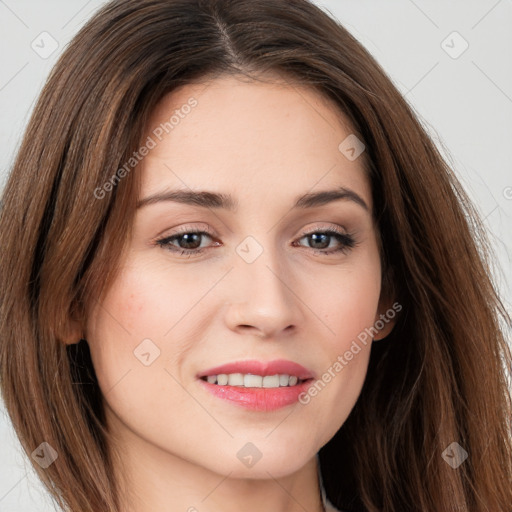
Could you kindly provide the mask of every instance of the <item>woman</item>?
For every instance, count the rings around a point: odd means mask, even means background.
[[[17,434],[39,475],[64,511],[222,510],[328,511],[508,511],[512,502],[511,401],[506,379],[512,360],[499,321],[511,322],[491,281],[484,230],[468,198],[407,105],[375,61],[339,23],[305,0],[129,0],[109,2],[77,35],[61,57],[41,94],[4,193],[0,223],[4,251],[0,268],[2,338],[0,344],[2,394]]]

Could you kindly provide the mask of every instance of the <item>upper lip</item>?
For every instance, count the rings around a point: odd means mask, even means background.
[[[251,374],[265,376],[269,376],[279,374],[284,374],[297,377],[302,380],[306,380],[314,377],[313,373],[301,365],[292,361],[282,359],[270,361],[246,360],[229,363],[206,370],[198,374],[198,378],[206,377],[212,375],[240,373],[245,374]]]

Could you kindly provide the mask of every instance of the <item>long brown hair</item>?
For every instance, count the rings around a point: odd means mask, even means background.
[[[0,266],[0,377],[4,403],[27,456],[46,441],[59,455],[45,470],[30,458],[43,483],[62,508],[74,512],[119,512],[119,490],[112,474],[113,461],[97,382],[86,342],[66,346],[70,318],[83,325],[88,305],[110,286],[132,222],[137,190],[136,166],[99,197],[98,193],[139,146],[152,109],[164,95],[183,85],[211,79],[222,74],[243,74],[255,79],[271,71],[293,84],[308,85],[336,103],[365,142],[364,157],[371,181],[376,223],[380,237],[384,292],[404,306],[393,333],[373,346],[367,377],[359,399],[346,422],[320,453],[321,472],[328,497],[337,507],[349,511],[511,512],[512,496],[511,398],[507,380],[512,370],[512,359],[503,328],[512,324],[490,276],[491,251],[480,219],[460,184],[409,107],[375,60],[338,22],[306,0],[121,0],[108,3],[77,34],[56,64],[35,107],[4,192],[0,220],[2,255]],[[455,441],[468,453],[468,459],[454,470],[441,455]]]

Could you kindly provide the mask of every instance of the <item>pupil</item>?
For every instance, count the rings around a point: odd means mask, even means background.
[[[181,236],[181,241],[185,241],[185,247],[181,242],[180,245],[183,248],[192,249],[196,248],[200,246],[200,234],[196,233],[192,233],[188,234],[185,234]],[[192,245],[193,247],[189,246]]]
[[[325,244],[326,240],[328,239],[330,235],[322,234],[312,234],[314,235],[309,235],[311,236],[313,240],[313,244],[314,248],[324,248],[328,247],[329,243]],[[322,247],[317,247],[319,246],[314,244],[318,244],[319,242]],[[320,242],[317,241],[321,238],[324,240]]]

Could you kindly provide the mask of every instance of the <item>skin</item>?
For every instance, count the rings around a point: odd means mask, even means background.
[[[124,491],[123,511],[140,512],[157,510],[208,511],[320,511],[316,454],[346,420],[360,393],[366,373],[372,343],[368,343],[307,405],[297,403],[271,412],[251,411],[206,393],[195,377],[200,371],[229,362],[251,359],[265,360],[286,359],[302,364],[319,378],[366,328],[373,326],[390,305],[380,304],[381,270],[375,229],[371,214],[371,188],[360,157],[350,162],[337,147],[353,130],[335,106],[312,90],[275,83],[250,82],[227,76],[207,84],[186,85],[163,98],[150,119],[148,133],[193,97],[199,102],[142,161],[134,172],[141,172],[140,199],[171,189],[204,190],[232,195],[239,204],[236,212],[163,200],[137,209],[130,242],[121,259],[121,270],[107,294],[89,310],[86,336],[104,399],[107,421],[123,461],[115,469]],[[368,205],[369,211],[347,198],[309,209],[291,209],[295,198],[306,193],[342,187],[353,189]],[[155,239],[176,234],[176,229],[212,231],[196,241],[205,251],[188,257],[156,244]],[[326,250],[342,246],[334,236],[319,248],[302,232],[321,232],[335,227],[354,236],[357,245],[347,251],[325,255]],[[248,264],[235,249],[248,236],[252,236],[264,250],[254,262]],[[144,338],[157,345],[161,355],[146,367],[133,354]],[[236,453],[250,441],[263,455],[255,465],[246,468]],[[375,338],[384,338],[392,327],[391,321]],[[188,246],[179,236],[173,243],[175,248]]]

